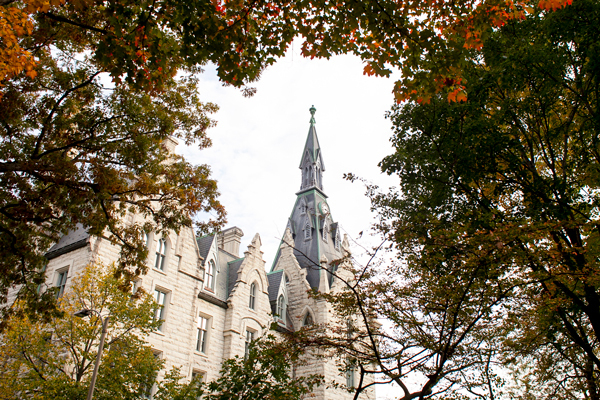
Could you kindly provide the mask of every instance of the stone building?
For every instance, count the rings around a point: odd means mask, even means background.
[[[335,317],[326,301],[308,296],[310,289],[326,292],[338,290],[342,284],[334,278],[331,261],[339,259],[348,251],[348,241],[341,237],[338,225],[332,219],[323,186],[324,161],[316,133],[314,115],[315,109],[311,108],[310,126],[300,165],[302,172],[301,185],[284,236],[269,273],[265,269],[260,237],[257,233],[245,251],[240,255],[240,244],[243,233],[239,227],[232,227],[215,236],[196,237],[192,227],[164,237],[156,234],[147,235],[149,272],[136,283],[153,295],[162,308],[158,315],[164,322],[158,331],[151,333],[147,339],[157,355],[165,359],[167,368],[177,366],[190,377],[200,375],[206,380],[217,379],[222,361],[237,355],[243,355],[252,340],[266,333],[275,321],[280,329],[295,330],[307,324],[327,324]],[[118,258],[119,248],[103,237],[91,236],[81,227],[61,239],[48,251],[47,284],[68,291],[70,278],[91,262],[111,263]],[[315,358],[298,369],[297,373],[321,373],[328,382],[337,381],[339,388],[323,385],[315,390],[311,399],[352,399],[354,394],[343,388],[356,384],[352,373],[339,371],[340,360]],[[368,391],[360,399],[375,399],[374,391]],[[142,222],[140,216],[132,215],[130,222]]]

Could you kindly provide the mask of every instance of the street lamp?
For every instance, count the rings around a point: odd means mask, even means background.
[[[103,349],[104,345],[105,338],[107,331],[107,327],[110,315],[103,318],[98,310],[87,309],[83,309],[73,314],[75,316],[82,318],[89,316],[94,313],[98,315],[102,321],[102,329],[98,351],[90,384],[87,397],[87,400],[92,400],[94,390],[98,371]]]

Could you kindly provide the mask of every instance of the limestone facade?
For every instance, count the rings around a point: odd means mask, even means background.
[[[309,323],[328,324],[336,318],[327,301],[309,296],[311,289],[325,292],[341,289],[340,282],[333,277],[330,262],[348,253],[348,244],[341,239],[337,225],[332,221],[322,185],[323,162],[312,117],[309,134],[300,165],[303,172],[301,188],[278,253],[268,275],[265,268],[260,237],[257,233],[243,254],[239,254],[242,230],[236,227],[226,229],[216,236],[197,237],[190,227],[164,237],[149,233],[147,240],[149,255],[147,261],[148,273],[135,283],[149,293],[163,306],[161,317],[164,321],[159,331],[150,334],[147,339],[157,355],[165,359],[167,369],[174,365],[190,378],[197,373],[209,381],[217,378],[223,361],[234,356],[243,356],[249,341],[265,334],[273,322],[278,322],[280,329],[296,330]],[[48,253],[47,286],[63,285],[68,291],[71,278],[89,264],[96,262],[108,264],[118,259],[120,249],[105,238],[90,236],[81,228],[60,240]],[[337,382],[338,389],[326,384],[316,389],[309,397],[318,400],[351,400],[355,394],[345,389],[347,384],[355,384],[339,367],[343,360],[314,357],[294,372],[300,374],[317,373],[323,375],[327,383]],[[360,399],[375,399],[375,392],[371,390],[361,395]],[[130,222],[143,222],[139,216],[131,216]]]

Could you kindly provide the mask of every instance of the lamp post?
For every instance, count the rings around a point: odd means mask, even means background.
[[[103,349],[106,335],[107,331],[107,327],[110,315],[103,318],[99,311],[88,309],[84,309],[72,314],[78,317],[83,318],[95,313],[99,316],[102,321],[102,329],[98,351],[96,358],[93,372],[86,400],[92,400],[94,390],[98,371]]]

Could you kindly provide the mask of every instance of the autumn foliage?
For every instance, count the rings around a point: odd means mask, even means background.
[[[205,148],[211,144],[206,132],[215,123],[209,116],[218,108],[213,104],[201,101],[198,92],[198,73],[206,62],[216,63],[221,80],[251,95],[252,89],[244,85],[258,78],[262,70],[284,52],[292,33],[283,22],[273,18],[280,12],[267,2],[155,1],[5,1],[0,2],[0,276],[0,299],[6,300],[9,288],[18,287],[20,298],[34,310],[47,312],[55,308],[53,297],[36,290],[43,280],[44,254],[58,239],[80,224],[91,234],[103,237],[122,247],[119,273],[130,278],[145,272],[146,249],[142,242],[143,232],[175,230],[194,225],[200,231],[217,229],[225,222],[225,210],[218,200],[218,190],[207,165],[194,165],[168,150],[175,140]],[[145,221],[132,224],[125,219],[130,214],[144,215]]]
[[[305,40],[302,47],[304,55],[310,57],[328,57],[334,54],[352,53],[360,57],[365,63],[364,71],[365,75],[388,76],[394,71],[400,70],[402,77],[394,86],[396,101],[417,100],[427,102],[436,93],[443,93],[449,101],[462,101],[466,99],[464,68],[470,63],[477,61],[489,35],[511,21],[520,21],[528,16],[555,11],[569,5],[572,0],[530,1],[496,0],[492,1],[371,1],[351,2],[308,0],[295,3],[298,27]]]

